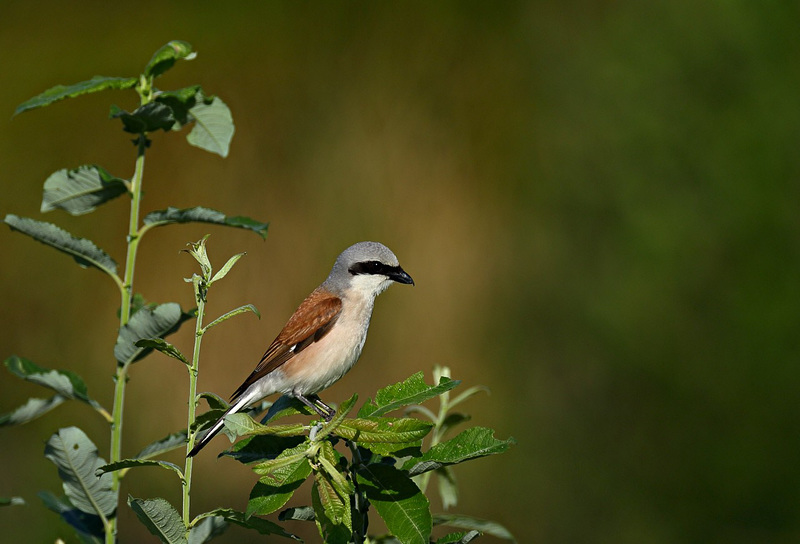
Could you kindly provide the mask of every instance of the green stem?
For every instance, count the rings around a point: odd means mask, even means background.
[[[197,399],[197,379],[199,371],[199,357],[202,339],[204,331],[202,326],[205,312],[205,286],[201,286],[201,282],[205,283],[205,279],[195,276],[193,283],[197,305],[197,313],[194,344],[191,365],[189,372],[189,382],[187,428],[187,455],[185,459],[182,505],[182,512],[183,522],[188,534],[190,519],[190,498],[192,479],[193,457],[189,457],[188,453],[194,448],[196,433],[190,430],[196,419]]]
[[[125,270],[121,292],[120,329],[129,322],[131,315],[131,306],[133,295],[133,283],[135,264],[139,241],[138,230],[141,196],[141,189],[145,160],[146,139],[145,135],[140,135],[138,143],[138,151],[134,174],[131,181],[131,204],[128,234],[128,244]],[[111,428],[110,463],[121,461],[121,448],[125,390],[128,374],[128,364],[121,365],[117,364],[114,378],[115,386]],[[117,530],[116,517],[111,517],[105,527],[105,538],[106,544],[115,544]],[[117,496],[118,504],[121,475],[119,471],[114,471],[112,475],[112,489]]]
[[[443,436],[443,426],[449,410],[449,392],[445,392],[440,397],[440,403],[439,412],[436,420],[434,423],[434,428],[432,433],[430,447],[437,445],[441,440]],[[421,491],[425,493],[432,474],[430,471],[422,474],[415,478],[417,484]]]

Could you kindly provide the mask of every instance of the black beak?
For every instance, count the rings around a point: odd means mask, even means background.
[[[399,266],[388,275],[390,279],[398,283],[415,285],[414,280]]]

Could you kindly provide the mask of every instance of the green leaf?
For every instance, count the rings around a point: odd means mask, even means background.
[[[94,76],[92,79],[67,86],[61,85],[57,85],[51,88],[19,105],[15,110],[14,115],[33,109],[50,105],[54,102],[64,99],[109,89],[127,89],[132,88],[138,83],[138,78],[134,77],[129,78]]]
[[[131,468],[138,467],[156,466],[170,470],[176,473],[181,480],[184,480],[183,470],[178,466],[173,463],[161,460],[125,459],[118,462],[107,464],[99,467],[97,471],[98,475]]]
[[[90,404],[97,404],[89,398],[85,382],[76,374],[70,371],[52,370],[41,367],[27,359],[14,355],[4,361],[6,368],[14,375],[25,380],[51,389],[66,399],[77,399]]]
[[[312,490],[312,504],[315,515],[315,522],[323,541],[327,544],[349,544],[352,533],[352,528],[347,526],[351,524],[349,496],[345,501],[337,494],[330,482],[320,473],[315,473],[315,480]]]
[[[329,422],[325,423],[321,430],[316,434],[315,441],[321,441],[328,435],[337,430],[342,423],[353,408],[358,398],[357,392],[351,398],[341,404],[333,418]]]
[[[308,445],[304,443],[293,448],[286,450],[276,457],[274,462],[267,472],[264,464],[259,465],[261,469],[255,471],[262,476],[251,491],[246,512],[246,516],[270,514],[283,507],[297,489],[311,473],[311,467],[305,455]]]
[[[264,535],[276,535],[300,541],[298,537],[287,532],[280,526],[265,519],[254,517],[248,517],[245,513],[225,508],[219,508],[200,515],[195,518],[195,522],[210,516],[218,516],[223,518],[227,521],[241,526],[246,528],[255,530]]]
[[[276,425],[265,426],[255,421],[248,414],[240,413],[225,415],[225,428],[235,436],[261,435],[294,436],[304,435],[308,429],[302,424]]]
[[[152,308],[144,307],[131,317],[128,323],[120,329],[114,351],[115,358],[121,365],[130,363],[142,359],[153,350],[149,347],[137,347],[136,342],[143,339],[162,338],[176,331],[183,322],[194,317],[194,312],[183,312],[177,303],[165,303]]]
[[[26,504],[24,499],[20,497],[0,497],[0,506],[21,506]]]
[[[436,544],[467,544],[477,538],[482,533],[472,530],[474,531],[465,532],[451,533],[436,540]]]
[[[72,170],[64,169],[57,171],[47,178],[44,184],[44,192],[40,212],[47,212],[56,209],[62,209],[73,215],[81,215],[92,211],[98,206],[127,192],[126,181],[113,176],[101,167],[94,165],[85,165]]]
[[[219,155],[224,158],[228,155],[230,145],[235,129],[231,113],[227,105],[218,97],[198,101],[189,111],[196,124],[187,136],[187,141],[194,146]]]
[[[185,430],[179,432],[173,433],[164,438],[147,445],[134,457],[138,459],[146,459],[158,456],[173,450],[186,447],[187,439],[187,434]]]
[[[355,442],[359,445],[381,455],[385,455],[411,448],[419,448],[422,440],[429,432],[433,426],[432,423],[413,418],[371,418],[369,419],[346,419],[336,430],[336,435]]]
[[[298,414],[307,415],[316,415],[312,410],[296,398],[286,395],[281,395],[271,406],[262,420],[262,424],[285,417]]]
[[[204,285],[209,278],[212,270],[211,264],[207,254],[206,241],[211,235],[207,234],[196,242],[188,243],[189,249],[183,250],[188,253],[197,261],[201,268],[202,274],[201,276],[193,275],[191,279],[184,279],[188,282],[198,281],[199,278],[203,280],[199,282],[203,289],[207,289],[207,285]]]
[[[246,464],[273,459],[279,455],[285,450],[292,448],[305,441],[305,437],[301,436],[279,437],[280,436],[263,435],[259,436],[248,437],[234,444],[231,449],[221,454],[235,459],[241,463]]]
[[[99,516],[82,512],[74,507],[66,498],[60,499],[48,491],[41,491],[37,494],[44,504],[46,508],[60,515],[63,520],[74,528],[82,542],[96,544],[100,544],[103,542],[104,530],[103,522]]]
[[[235,255],[231,257],[221,269],[215,274],[211,280],[210,284],[222,279],[227,275],[238,260],[247,253],[241,253]],[[251,304],[250,307],[254,308]]]
[[[221,212],[207,208],[199,207],[184,209],[170,207],[165,210],[154,211],[146,215],[143,220],[144,224],[150,227],[154,227],[177,223],[200,222],[247,229],[259,234],[265,240],[269,224],[258,222],[246,217],[229,217]]]
[[[456,387],[461,382],[443,376],[437,386],[431,386],[425,383],[423,372],[418,372],[402,382],[388,386],[380,390],[376,394],[374,402],[370,400],[362,406],[358,414],[359,417],[379,416],[406,405],[418,404],[437,396]]]
[[[314,521],[315,517],[313,508],[309,506],[303,506],[301,507],[291,507],[279,513],[278,518],[281,521]]]
[[[359,486],[365,493],[367,498],[383,519],[389,531],[404,544],[428,544],[432,526],[432,519],[429,507],[429,501],[412,480],[403,473],[390,465],[380,464],[371,464],[358,469],[357,476]]]
[[[258,464],[253,467],[253,471],[263,477],[264,481],[268,483],[272,481],[279,481],[283,479],[286,473],[294,471],[296,467],[300,465],[303,460],[307,460],[307,454],[309,450],[309,444],[305,441],[295,447],[283,452],[273,459]]]
[[[190,115],[190,110],[197,102],[198,98],[202,99],[203,94],[200,85],[192,86],[172,91],[158,91],[155,95],[155,100],[160,103],[164,104],[171,108],[176,122],[172,130],[179,130],[185,125],[193,120]]]
[[[451,507],[456,507],[458,500],[458,488],[453,470],[448,466],[437,469],[436,471],[438,486],[443,509],[447,510]]]
[[[226,520],[220,516],[212,516],[203,519],[196,525],[191,528],[188,537],[188,544],[203,544],[212,540],[214,537],[219,536],[225,532],[229,526]]]
[[[191,364],[184,355],[173,345],[160,338],[152,338],[150,339],[144,339],[136,341],[134,345],[140,348],[149,348],[154,349],[168,356],[178,360],[189,366]]]
[[[493,437],[494,430],[488,428],[474,427],[464,431],[448,441],[437,444],[420,457],[408,460],[403,466],[403,470],[408,471],[409,475],[413,476],[442,467],[485,456],[504,452],[516,443],[515,439],[498,440]]]
[[[197,56],[192,50],[192,46],[188,42],[177,40],[173,40],[164,45],[156,51],[144,69],[144,75],[148,77],[157,77],[161,75],[173,66],[178,59],[191,60]]]
[[[162,498],[148,499],[138,499],[129,495],[128,504],[133,510],[139,519],[153,535],[157,536],[163,543],[174,544],[187,544],[186,529],[179,514],[168,501]]]
[[[213,410],[219,410],[223,411],[227,410],[231,405],[219,396],[213,393],[209,392],[203,392],[198,395],[198,399],[202,398],[206,400],[209,406]]]
[[[434,516],[433,521],[434,525],[446,525],[458,528],[478,531],[482,533],[513,542],[516,542],[513,536],[505,527],[498,523],[468,516],[455,514],[441,514]]]
[[[339,495],[344,499],[355,492],[354,486],[340,470],[339,467],[342,456],[334,448],[330,441],[324,441],[319,444],[319,448],[316,459],[319,466],[316,470],[318,472],[324,472],[326,476],[330,481]],[[348,520],[348,527],[352,528]]]
[[[48,399],[34,398],[30,398],[21,406],[10,412],[0,415],[0,427],[4,426],[24,424],[41,416],[63,403],[66,399],[58,394]]]
[[[142,134],[158,130],[168,131],[172,129],[176,122],[172,109],[168,106],[159,102],[151,102],[138,108],[132,112],[125,111],[116,106],[112,106],[110,114],[110,118],[119,118],[123,124],[123,130],[133,134]]]
[[[77,238],[53,224],[16,216],[8,213],[3,221],[13,229],[23,233],[46,245],[50,246],[73,257],[78,264],[83,267],[93,266],[116,278],[117,266],[115,261],[88,239]]]
[[[96,476],[97,469],[106,464],[98,455],[97,448],[84,432],[76,427],[62,428],[50,438],[45,449],[45,456],[57,466],[59,475],[62,480],[65,493],[75,507],[84,512],[108,517],[116,510],[116,494],[112,489],[112,476],[108,474]]]
[[[257,308],[251,304],[246,304],[230,311],[217,318],[208,324],[204,328],[204,332],[224,321],[242,313],[250,311],[257,315],[260,319],[261,315]]]

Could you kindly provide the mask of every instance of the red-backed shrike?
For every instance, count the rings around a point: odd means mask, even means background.
[[[413,285],[414,281],[399,265],[397,257],[385,246],[376,242],[360,242],[348,248],[339,255],[327,279],[303,301],[271,344],[254,370],[232,395],[230,407],[196,444],[188,456],[194,456],[222,429],[226,415],[235,413],[266,396],[277,393],[291,396],[298,399],[329,422],[336,412],[315,395],[341,378],[357,361],[365,343],[375,298],[394,282]]]

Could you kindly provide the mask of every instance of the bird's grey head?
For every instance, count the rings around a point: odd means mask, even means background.
[[[375,296],[383,291],[393,282],[415,285],[413,279],[400,267],[398,259],[389,248],[377,242],[365,241],[352,245],[339,255],[328,277],[323,285],[333,292],[342,293],[349,288],[355,288],[367,295]]]

